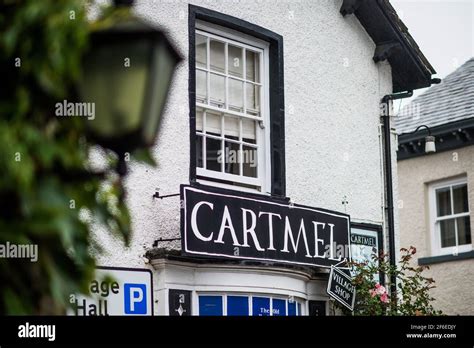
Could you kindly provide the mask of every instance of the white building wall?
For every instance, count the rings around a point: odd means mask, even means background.
[[[390,66],[385,63],[374,64],[372,57],[376,46],[354,16],[342,17],[339,11],[342,0],[268,1],[241,0],[237,1],[190,1],[194,4],[237,17],[278,33],[284,37],[286,164],[287,195],[296,203],[344,212],[343,197],[347,197],[346,211],[354,221],[379,223],[383,220],[382,197],[383,188],[379,130],[379,103],[382,96],[391,92],[391,79]],[[185,59],[177,69],[157,143],[152,152],[159,165],[155,168],[131,163],[126,185],[133,226],[133,238],[130,248],[124,250],[120,243],[101,231],[97,237],[108,252],[99,257],[99,264],[113,266],[144,267],[143,255],[156,239],[180,237],[179,196],[161,200],[151,198],[157,187],[162,195],[179,193],[179,184],[189,184],[190,145],[189,140],[188,70],[188,1],[157,0],[153,1],[136,1],[135,9],[138,14],[165,28],[174,44]]]

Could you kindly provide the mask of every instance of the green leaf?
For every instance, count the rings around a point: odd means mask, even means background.
[[[135,151],[134,151],[132,155],[133,158],[138,161],[149,165],[153,167],[156,167],[157,165],[156,161],[155,161],[150,152],[149,149],[139,149]]]

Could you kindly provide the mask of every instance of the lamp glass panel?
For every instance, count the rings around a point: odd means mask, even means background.
[[[177,61],[176,56],[172,54],[169,47],[162,41],[158,42],[155,42],[154,51],[151,62],[151,66],[149,70],[149,76],[152,80],[149,86],[151,90],[147,94],[148,100],[145,100],[145,110],[143,124],[143,134],[146,144],[151,145],[156,137],[170,86]]]
[[[87,122],[88,128],[96,135],[105,138],[118,137],[139,129],[145,93],[149,63],[152,47],[146,39],[132,41],[102,44],[98,47],[94,47],[92,52],[85,61],[83,78],[80,88],[83,102],[95,103],[95,118]]]

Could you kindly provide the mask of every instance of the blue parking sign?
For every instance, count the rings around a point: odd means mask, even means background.
[[[147,314],[146,286],[145,284],[124,283],[124,304],[125,314]]]

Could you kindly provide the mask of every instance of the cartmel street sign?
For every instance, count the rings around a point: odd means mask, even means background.
[[[256,260],[324,267],[328,268],[346,258],[350,259],[350,219],[348,214],[294,204],[264,196],[259,197],[233,191],[214,191],[209,188],[198,188],[182,185],[181,190],[182,207],[181,214],[182,249],[184,254],[191,256]]]
[[[338,302],[346,307],[353,312],[354,306],[356,294],[355,286],[352,283],[351,277],[344,272],[343,270],[333,266],[331,269],[329,280],[328,282],[327,293]]]

